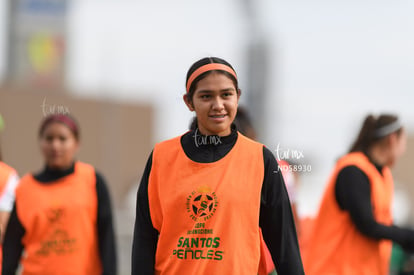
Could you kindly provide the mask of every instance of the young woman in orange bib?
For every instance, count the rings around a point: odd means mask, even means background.
[[[192,65],[187,74],[186,87],[187,92],[183,97],[186,106],[196,115],[197,123],[195,129],[175,138],[156,144],[149,158],[138,190],[135,227],[132,254],[132,274],[200,274],[224,274],[253,275],[258,273],[260,254],[260,229],[274,261],[279,275],[289,275],[304,274],[288,195],[276,160],[270,151],[261,144],[240,134],[232,124],[236,114],[240,93],[236,73],[229,63],[220,58],[211,57],[201,59]]]
[[[79,146],[79,132],[77,124],[69,115],[52,115],[45,118],[41,125],[39,133],[40,146],[45,162],[45,169],[39,173],[25,175],[21,180],[16,190],[15,204],[11,213],[5,236],[5,241],[3,245],[3,275],[15,274],[20,260],[23,275],[104,275],[116,274],[116,262],[115,241],[112,220],[110,198],[104,179],[91,165],[75,160],[75,156]]]
[[[349,153],[338,160],[329,181],[322,199],[319,211],[313,226],[313,230],[303,256],[306,275],[331,275],[388,275],[392,241],[401,245],[406,249],[414,251],[414,230],[400,228],[393,225],[392,214],[393,181],[390,169],[406,149],[406,137],[404,129],[396,116],[384,114],[377,117],[371,115],[367,116],[358,136]]]

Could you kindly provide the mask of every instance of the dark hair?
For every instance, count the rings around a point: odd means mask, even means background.
[[[236,126],[237,130],[242,134],[250,138],[255,139],[256,139],[256,133],[252,123],[249,115],[247,109],[242,106],[238,106],[237,113],[235,118],[233,122]]]
[[[192,74],[199,68],[205,65],[210,64],[223,64],[229,67],[234,71],[234,68],[228,62],[223,59],[216,57],[205,57],[195,62],[189,69],[187,73],[186,80],[186,86]],[[195,90],[197,83],[202,79],[213,72],[217,72],[225,75],[229,77],[233,82],[235,86],[237,93],[239,92],[238,81],[236,77],[230,73],[226,71],[218,70],[211,70],[205,72],[201,74],[193,80],[187,92],[188,98],[190,100],[192,100]]]
[[[195,116],[194,116],[191,121],[189,127],[190,130],[196,130],[198,127],[197,117]]]
[[[393,131],[389,132],[384,135],[377,135],[378,131],[379,130],[398,121],[398,117],[394,115],[388,114],[382,114],[375,118],[371,113],[365,119],[358,135],[356,139],[348,152],[367,152],[370,147],[375,144],[379,142],[391,134],[394,133],[400,134],[402,130],[402,127],[399,127]]]
[[[58,122],[63,124],[69,128],[74,136],[76,140],[79,140],[79,136],[80,136],[78,123],[76,121],[73,117],[67,114],[53,114],[44,118],[39,129],[39,136],[40,138],[43,134],[48,125],[49,125],[54,122]]]

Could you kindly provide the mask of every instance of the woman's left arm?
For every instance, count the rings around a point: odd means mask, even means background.
[[[18,217],[17,213],[16,204],[14,204],[10,216],[7,226],[5,234],[4,242],[2,248],[3,253],[2,262],[2,275],[12,275],[16,274],[21,256],[24,249],[23,245],[22,240],[25,234],[25,230],[21,222]]]
[[[269,249],[277,271],[278,275],[303,275],[304,271],[298,244],[296,230],[292,213],[291,206],[285,184],[279,167],[275,158],[269,149],[263,146],[264,166],[265,164],[264,177],[261,196],[261,201],[259,222],[265,242]]]
[[[117,272],[117,259],[115,237],[113,223],[111,202],[109,192],[105,181],[103,177],[98,173],[96,173],[96,186],[98,201],[98,215],[97,220],[98,234],[98,238],[100,257],[102,265],[103,271],[102,275],[115,275]]]

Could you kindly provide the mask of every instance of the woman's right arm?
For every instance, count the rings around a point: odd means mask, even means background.
[[[9,177],[6,183],[5,189],[1,196],[0,197],[0,243],[2,243],[5,231],[11,211],[13,207],[15,198],[15,190],[18,184],[19,180],[17,173],[12,173]]]
[[[3,246],[2,271],[2,275],[15,275],[19,262],[23,249],[22,239],[25,233],[25,230],[18,218],[16,210],[16,204],[14,204],[13,208],[10,215],[4,238]]]
[[[404,248],[411,251],[414,251],[414,230],[403,228],[393,225],[387,225],[377,222],[374,217],[371,199],[371,187],[368,178],[364,172],[355,166],[347,166],[339,172],[336,183],[335,190],[336,199],[339,205],[343,210],[348,211],[354,224],[360,232],[368,237],[376,239],[386,239],[391,240],[399,244]]]
[[[158,231],[153,227],[150,214],[148,195],[148,187],[149,179],[152,163],[152,152],[148,160],[142,177],[137,195],[136,212],[136,216],[132,248],[132,257],[131,261],[132,265],[132,275],[154,275],[155,260],[155,256],[158,239]]]

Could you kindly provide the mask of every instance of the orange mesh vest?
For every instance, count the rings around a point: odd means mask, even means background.
[[[338,174],[342,168],[351,165],[357,166],[360,169],[368,176],[371,188],[371,198],[373,210],[373,215],[377,222],[388,225],[392,224],[392,217],[391,208],[393,192],[393,185],[392,176],[389,168],[384,167],[382,176],[376,168],[363,153],[350,153],[339,160],[329,181],[321,203],[319,213],[315,220],[314,230],[310,237],[306,252],[304,256],[304,264],[306,275],[356,275],[386,275],[389,271],[389,263],[391,252],[391,241],[385,240],[378,241],[367,237],[361,234],[354,225],[348,212],[341,210],[335,198],[335,184]]]
[[[9,178],[12,174],[12,173],[16,173],[14,169],[3,162],[0,161],[0,197],[2,196],[5,190],[6,185]],[[0,243],[0,274],[1,272],[2,254],[2,247]],[[5,230],[5,228],[2,228],[2,230]]]
[[[155,274],[245,274],[252,275],[257,274],[260,254],[259,214],[261,190],[264,174],[263,152],[262,145],[239,134],[236,143],[230,152],[220,160],[212,163],[197,163],[188,158],[182,148],[179,137],[157,144],[154,149],[152,166],[149,178],[148,193],[151,219],[154,226],[160,233],[156,255]]]
[[[46,183],[40,183],[34,179],[32,175],[24,176],[16,190],[16,202],[17,214],[25,230],[25,234],[22,240],[25,251],[25,255],[22,260],[23,270],[23,275],[50,275],[54,274],[67,275],[88,275],[101,274],[101,265],[99,255],[97,237],[97,207],[96,178],[94,168],[87,164],[76,161],[73,173],[54,182]]]

